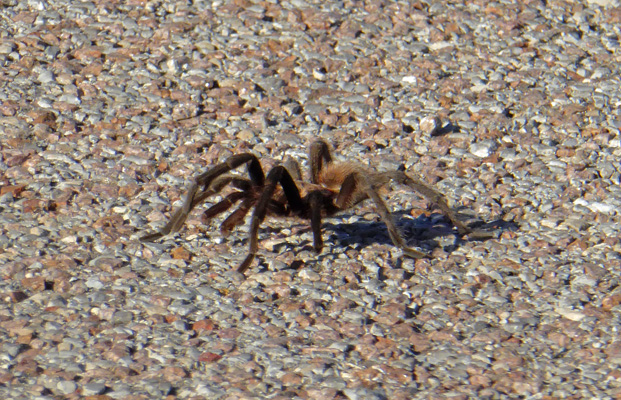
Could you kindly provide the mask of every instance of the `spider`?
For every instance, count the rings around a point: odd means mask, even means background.
[[[372,199],[379,215],[387,227],[392,242],[408,256],[414,258],[424,258],[427,254],[407,246],[378,190],[384,187],[391,181],[405,185],[424,196],[429,201],[437,205],[456,227],[461,236],[467,235],[474,232],[461,221],[451,209],[443,196],[417,178],[407,175],[403,165],[394,171],[376,172],[353,162],[342,162],[334,161],[328,145],[324,140],[316,140],[311,144],[309,153],[310,167],[310,182],[303,182],[298,163],[290,159],[283,164],[273,167],[266,176],[257,157],[250,153],[234,155],[194,178],[182,207],[175,211],[168,223],[158,232],[141,237],[140,241],[152,241],[179,230],[192,210],[211,196],[216,194],[229,185],[236,189],[204,212],[204,221],[208,220],[224,212],[240,201],[239,206],[221,224],[221,232],[226,234],[242,222],[254,206],[250,227],[249,252],[237,270],[242,274],[249,268],[258,250],[258,231],[266,216],[295,217],[310,221],[314,242],[314,250],[319,253],[323,247],[321,228],[322,218],[328,217],[350,208],[366,199]],[[228,173],[245,164],[247,165],[248,178]]]

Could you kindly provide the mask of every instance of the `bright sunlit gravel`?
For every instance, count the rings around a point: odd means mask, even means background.
[[[620,178],[621,136],[621,5],[619,1],[465,1],[153,1],[1,0],[0,7],[0,394],[9,399],[176,399],[542,399],[621,398]],[[199,206],[179,232],[148,244],[137,238],[162,227],[183,200],[191,178],[231,155],[249,151],[259,156],[265,170],[292,156],[307,170],[307,146],[319,135],[333,145],[334,156],[386,171],[402,165],[442,193],[466,221],[496,233],[489,241],[462,240],[440,210],[398,184],[385,197],[409,245],[430,254],[430,259],[409,260],[393,245],[371,201],[324,222],[325,251],[315,255],[308,221],[268,219],[260,230],[260,254],[244,276],[234,271],[247,252],[247,223],[225,237],[218,232],[221,218],[204,225]]]

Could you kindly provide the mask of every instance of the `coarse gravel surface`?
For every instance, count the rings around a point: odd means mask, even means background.
[[[621,3],[615,0],[567,1],[288,1],[0,0],[0,395],[8,399],[392,399],[621,399],[621,233],[620,220],[621,92]],[[218,230],[222,217],[205,225],[196,209],[180,231],[150,244],[137,238],[162,227],[181,203],[192,177],[234,154],[250,151],[260,157],[265,170],[291,156],[308,169],[307,147],[317,135],[332,143],[335,156],[387,171],[402,165],[444,194],[463,219],[496,233],[492,239],[480,241],[459,238],[446,217],[421,197],[396,184],[386,199],[410,245],[431,254],[429,259],[411,260],[394,246],[370,201],[324,222],[325,248],[320,255],[312,251],[312,234],[306,221],[268,219],[262,227],[259,256],[245,276],[234,271],[247,252],[247,223],[223,237]]]

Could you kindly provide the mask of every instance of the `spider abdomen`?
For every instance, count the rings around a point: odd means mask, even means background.
[[[321,170],[318,176],[318,184],[331,191],[337,193],[339,192],[345,179],[350,175],[354,173],[364,173],[365,168],[356,163],[346,162],[334,162],[325,166],[324,170]]]

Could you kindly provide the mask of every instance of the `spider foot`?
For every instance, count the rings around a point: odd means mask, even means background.
[[[237,270],[238,272],[243,274],[246,270],[248,270],[251,265],[251,264],[255,257],[255,254],[251,253],[250,253],[240,265]]]
[[[476,230],[472,230],[468,233],[465,236],[470,240],[485,240],[493,238],[497,235],[494,231],[481,230],[483,229],[478,229]]]
[[[156,240],[164,236],[164,234],[160,232],[156,232],[154,233],[148,234],[141,237],[138,239],[142,242],[151,242]]]
[[[425,253],[421,251],[413,249],[414,248],[405,247],[407,248],[402,248],[403,253],[407,256],[416,259],[429,258],[428,254]]]

